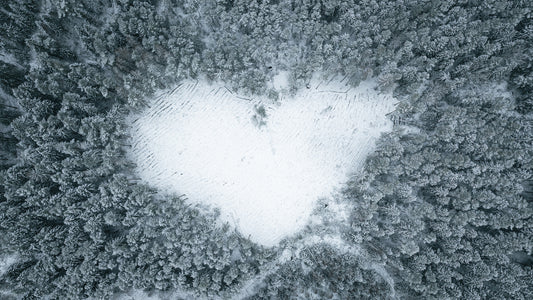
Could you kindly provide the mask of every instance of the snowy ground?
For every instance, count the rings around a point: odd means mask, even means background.
[[[9,269],[12,265],[16,263],[18,259],[18,255],[10,254],[12,255],[0,255],[0,277],[4,275]],[[0,299],[17,299],[21,298],[20,295],[17,295],[7,290],[3,290],[1,286],[0,289]]]
[[[0,259],[0,276],[7,272],[10,266],[14,264],[17,260],[17,256],[15,255],[10,255],[6,256],[1,256]]]
[[[375,141],[381,133],[392,129],[392,123],[384,116],[394,109],[395,99],[389,94],[381,94],[375,91],[373,81],[364,82],[355,89],[338,80],[326,81],[315,79],[293,97],[283,97],[283,81],[275,77],[272,85],[282,92],[278,102],[262,98],[251,99],[237,95],[220,83],[211,85],[204,81],[185,81],[173,90],[160,93],[141,114],[133,116],[131,131],[133,142],[131,154],[138,167],[138,173],[143,180],[161,189],[187,195],[188,200],[220,208],[221,219],[235,226],[242,234],[263,245],[272,246],[284,238],[300,231],[306,224],[317,200],[333,194],[347,179],[349,174],[360,169],[365,158],[373,149]]]

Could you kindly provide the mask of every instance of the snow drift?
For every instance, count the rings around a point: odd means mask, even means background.
[[[220,209],[221,219],[233,225],[245,236],[263,245],[272,246],[288,235],[294,234],[304,227],[317,199],[329,196],[347,180],[350,173],[356,172],[361,168],[365,158],[373,149],[375,141],[381,133],[392,129],[392,124],[385,115],[393,110],[395,101],[391,95],[376,92],[372,81],[363,82],[355,89],[338,80],[327,82],[316,79],[292,97],[284,97],[282,86],[276,83],[282,95],[277,102],[262,98],[251,99],[237,95],[220,83],[209,84],[205,81],[185,81],[173,90],[160,93],[141,114],[133,116],[131,131],[133,142],[131,154],[137,165],[139,176],[148,183],[158,188],[186,195],[189,201],[211,205]]]

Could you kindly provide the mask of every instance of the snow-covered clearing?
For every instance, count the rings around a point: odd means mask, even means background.
[[[136,162],[139,175],[143,180],[161,189],[186,195],[190,202],[205,204],[220,209],[222,221],[231,223],[245,236],[263,245],[274,246],[284,238],[300,231],[307,223],[317,200],[333,194],[347,180],[350,173],[359,171],[381,133],[392,129],[392,124],[385,115],[393,110],[395,102],[391,94],[382,94],[374,90],[374,81],[366,81],[354,89],[338,79],[320,80],[317,75],[306,88],[300,90],[292,97],[284,97],[282,80],[277,79],[274,86],[279,86],[282,95],[278,101],[240,96],[220,83],[209,84],[205,81],[186,81],[174,89],[159,93],[144,111],[132,117],[132,159]]]

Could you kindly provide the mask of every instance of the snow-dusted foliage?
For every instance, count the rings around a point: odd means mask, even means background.
[[[506,0],[469,1],[225,0],[37,0],[0,2],[0,257],[17,256],[0,276],[0,297],[8,299],[101,299],[128,297],[231,299],[349,298],[377,299],[532,299],[533,274],[533,181],[532,177],[533,49],[532,1]],[[290,96],[316,91],[313,74],[339,79],[353,90],[370,77],[376,79],[378,93],[392,93],[398,103],[386,117],[393,130],[381,135],[359,171],[347,177],[348,182],[328,197],[317,199],[307,225],[272,247],[264,247],[223,222],[223,213],[205,207],[144,179],[130,154],[133,150],[130,116],[149,111],[156,93],[196,80],[221,84],[243,99],[263,99],[266,104],[280,100],[280,107],[250,106],[242,111],[253,111],[254,130],[266,133]],[[306,159],[310,161],[343,156],[346,166],[354,155],[327,150],[323,157]],[[327,97],[343,108],[351,101]],[[346,121],[346,129],[358,122],[357,117]],[[290,170],[305,179],[302,169]],[[240,158],[225,150],[231,161]]]

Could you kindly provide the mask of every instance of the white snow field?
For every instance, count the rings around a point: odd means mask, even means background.
[[[230,223],[245,236],[265,246],[274,246],[285,237],[298,232],[305,226],[317,200],[331,195],[341,187],[351,173],[359,171],[367,155],[372,151],[380,133],[392,130],[392,123],[385,115],[394,110],[395,100],[392,95],[376,92],[374,81],[366,81],[354,89],[336,78],[327,82],[315,77],[307,87],[300,90],[292,97],[283,97],[284,86],[277,77],[273,85],[281,91],[278,102],[262,98],[252,99],[240,96],[219,83],[210,84],[206,81],[186,81],[172,90],[159,93],[144,111],[132,117],[131,127],[132,145],[131,154],[142,180],[160,189],[185,195],[191,203],[205,204],[219,209],[221,221]],[[260,108],[264,107],[265,116],[261,117]]]

